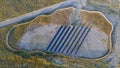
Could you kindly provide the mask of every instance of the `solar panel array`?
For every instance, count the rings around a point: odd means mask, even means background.
[[[48,52],[52,52],[64,54],[77,54],[78,51],[80,47],[84,41],[91,28],[84,25],[80,26],[61,26],[58,30],[54,37],[48,46],[46,50]]]

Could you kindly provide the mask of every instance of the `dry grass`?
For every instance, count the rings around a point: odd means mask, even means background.
[[[63,1],[65,0],[0,0],[0,21],[1,21],[14,17],[24,14],[30,12],[34,10],[41,9],[41,8],[49,6]]]

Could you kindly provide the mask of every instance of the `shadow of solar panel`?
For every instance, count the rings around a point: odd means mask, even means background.
[[[84,34],[83,38],[79,38],[81,39],[81,42],[79,42],[79,39],[77,43],[78,45],[76,52],[75,50],[75,55],[77,53],[79,49],[83,42],[84,42],[85,38],[89,32],[90,30],[90,28],[86,28],[85,32],[81,35],[83,35]],[[82,37],[83,36],[81,36],[81,37]],[[79,43],[80,43],[80,44],[79,45]]]
[[[71,27],[69,31],[66,35],[63,40],[63,43],[61,43],[61,47],[59,48],[57,52],[62,53],[60,52],[65,49],[62,48],[66,48],[65,44],[70,35],[75,28],[76,27]]]
[[[57,37],[61,30],[63,26],[61,26],[57,32],[52,40],[46,50],[47,52],[49,50],[56,37]]]
[[[59,40],[56,45],[57,45],[53,51],[55,51],[56,53],[56,51],[59,47],[63,39],[67,33],[70,28],[69,25],[62,34],[62,35],[59,39]]]
[[[51,52],[59,53],[67,55],[72,54],[76,54],[78,51],[80,47],[84,41],[84,40],[89,32],[91,28],[90,28],[86,26],[82,25],[83,26],[61,26],[57,32],[56,33],[54,37],[48,46],[46,50],[46,51]]]

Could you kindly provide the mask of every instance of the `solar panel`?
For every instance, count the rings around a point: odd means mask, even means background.
[[[47,48],[46,47],[46,51],[51,52],[59,53],[67,55],[72,54],[76,54],[78,51],[80,47],[84,41],[84,40],[89,32],[91,28],[88,27],[84,25],[80,26],[61,26],[56,33],[54,37],[51,41]]]

